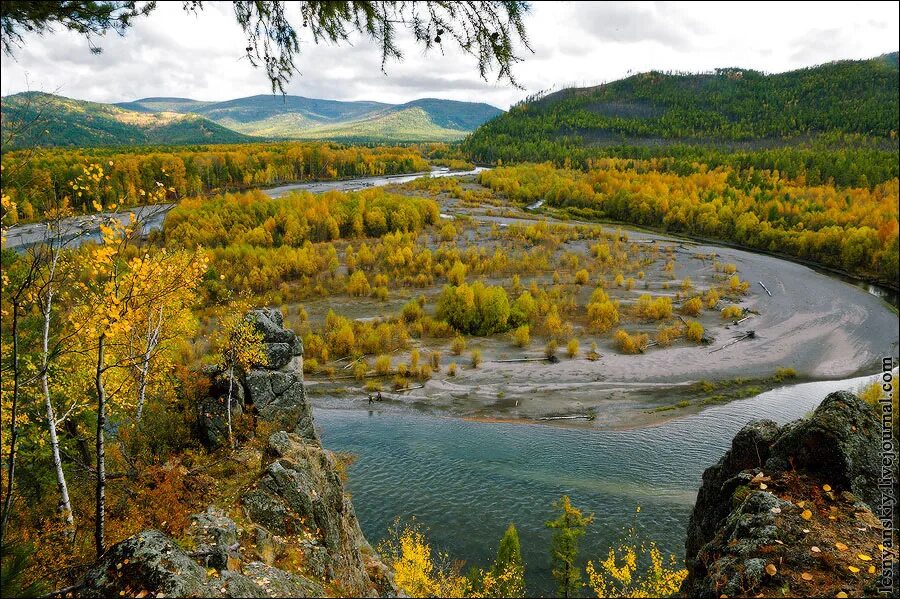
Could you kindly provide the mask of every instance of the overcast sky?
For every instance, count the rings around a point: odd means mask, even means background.
[[[345,100],[374,100],[397,103],[425,97],[487,102],[503,108],[535,91],[574,85],[593,85],[650,69],[696,72],[729,65],[778,72],[840,59],[871,57],[898,49],[899,2],[820,2],[814,3],[764,2],[534,2],[526,23],[534,54],[523,50],[524,61],[514,70],[525,91],[498,82],[480,80],[475,61],[450,45],[426,55],[409,43],[401,44],[406,54],[403,62],[391,62],[382,74],[378,49],[358,38],[352,46],[304,46],[298,62],[301,72],[286,89],[288,93],[310,97]],[[152,96],[175,96],[206,100],[223,100],[271,92],[266,76],[241,57],[245,39],[232,14],[230,2],[208,2],[200,18],[184,13],[179,2],[163,2],[150,17],[140,20],[123,39],[112,33],[97,42],[105,51],[99,56],[91,54],[85,38],[63,31],[45,36],[29,36],[14,58],[2,57],[2,95],[34,89],[99,102],[117,102]]]

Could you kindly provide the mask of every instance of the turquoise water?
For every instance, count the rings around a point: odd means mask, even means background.
[[[373,544],[384,537],[395,518],[413,516],[428,529],[432,545],[469,564],[486,565],[491,560],[499,539],[510,521],[519,528],[530,593],[548,595],[553,591],[547,554],[550,536],[542,524],[554,515],[551,503],[567,493],[575,505],[595,515],[595,521],[582,543],[584,559],[601,556],[635,516],[635,507],[642,507],[636,523],[647,539],[655,539],[663,550],[682,557],[685,532],[703,470],[719,459],[735,434],[746,422],[763,417],[782,423],[804,416],[830,392],[842,389],[858,390],[870,377],[791,385],[653,427],[622,431],[571,429],[541,425],[473,422],[413,412],[315,409],[316,424],[328,449],[353,452],[358,458],[350,468],[348,485],[364,533]]]

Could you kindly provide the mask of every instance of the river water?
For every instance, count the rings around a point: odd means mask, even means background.
[[[566,428],[544,425],[475,422],[408,411],[315,409],[315,420],[326,448],[353,453],[358,457],[349,469],[348,487],[365,536],[374,544],[385,536],[395,518],[414,516],[427,530],[434,546],[469,564],[488,565],[507,524],[514,521],[520,533],[530,594],[551,595],[553,590],[547,553],[551,537],[543,523],[554,516],[552,502],[567,493],[575,505],[595,515],[595,521],[582,541],[584,559],[603,556],[634,517],[644,537],[657,541],[661,548],[682,558],[686,528],[704,469],[718,461],[736,432],[752,419],[769,418],[781,424],[802,417],[815,408],[828,393],[842,389],[857,390],[874,377],[862,377],[847,380],[815,382],[781,387],[752,398],[712,407],[699,413],[650,427],[619,431]]]

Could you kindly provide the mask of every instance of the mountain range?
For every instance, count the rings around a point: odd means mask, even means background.
[[[503,112],[487,104],[427,98],[397,105],[371,101],[341,101],[307,98],[299,96],[261,95],[219,102],[214,102],[172,97],[154,97],[114,104],[95,103],[38,92],[25,92],[2,98],[2,121],[4,145],[12,147],[134,145],[211,143],[233,143],[281,139],[328,140],[362,142],[443,142],[460,140],[482,124]]]

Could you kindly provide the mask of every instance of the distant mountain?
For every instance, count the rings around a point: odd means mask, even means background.
[[[117,105],[132,110],[154,112],[163,110],[196,114],[241,133],[263,137],[389,141],[451,141],[461,139],[480,125],[502,113],[498,108],[486,104],[426,98],[399,105],[368,101],[349,102],[308,98],[300,96],[259,95],[221,102],[203,102],[180,98],[147,98]]]
[[[98,146],[212,143],[236,143],[248,141],[252,138],[229,129],[199,115],[179,113],[175,111],[139,112],[112,105],[84,101],[38,92],[27,92],[5,97],[0,104],[0,120],[4,149],[38,146]]]
[[[693,144],[740,148],[776,147],[806,142],[815,138],[858,135],[895,148],[898,125],[898,56],[896,52],[868,60],[843,61],[777,74],[766,74],[743,68],[728,68],[700,74],[644,73],[595,87],[566,89],[541,97],[533,97],[510,109],[506,114],[480,127],[465,144],[476,160],[552,160],[573,155],[574,151],[631,146],[652,150],[676,144]]]
[[[2,98],[2,117],[4,141],[22,123],[39,122],[40,126],[28,127],[10,144],[15,147],[39,145],[52,146],[76,146],[217,143],[234,143],[265,139],[312,139],[353,141],[419,142],[460,140],[480,125],[501,114],[501,110],[487,104],[426,98],[398,105],[369,101],[348,102],[291,96],[261,95],[219,102],[211,102],[175,97],[153,97],[115,104],[105,104],[83,101],[37,92],[28,92]]]

